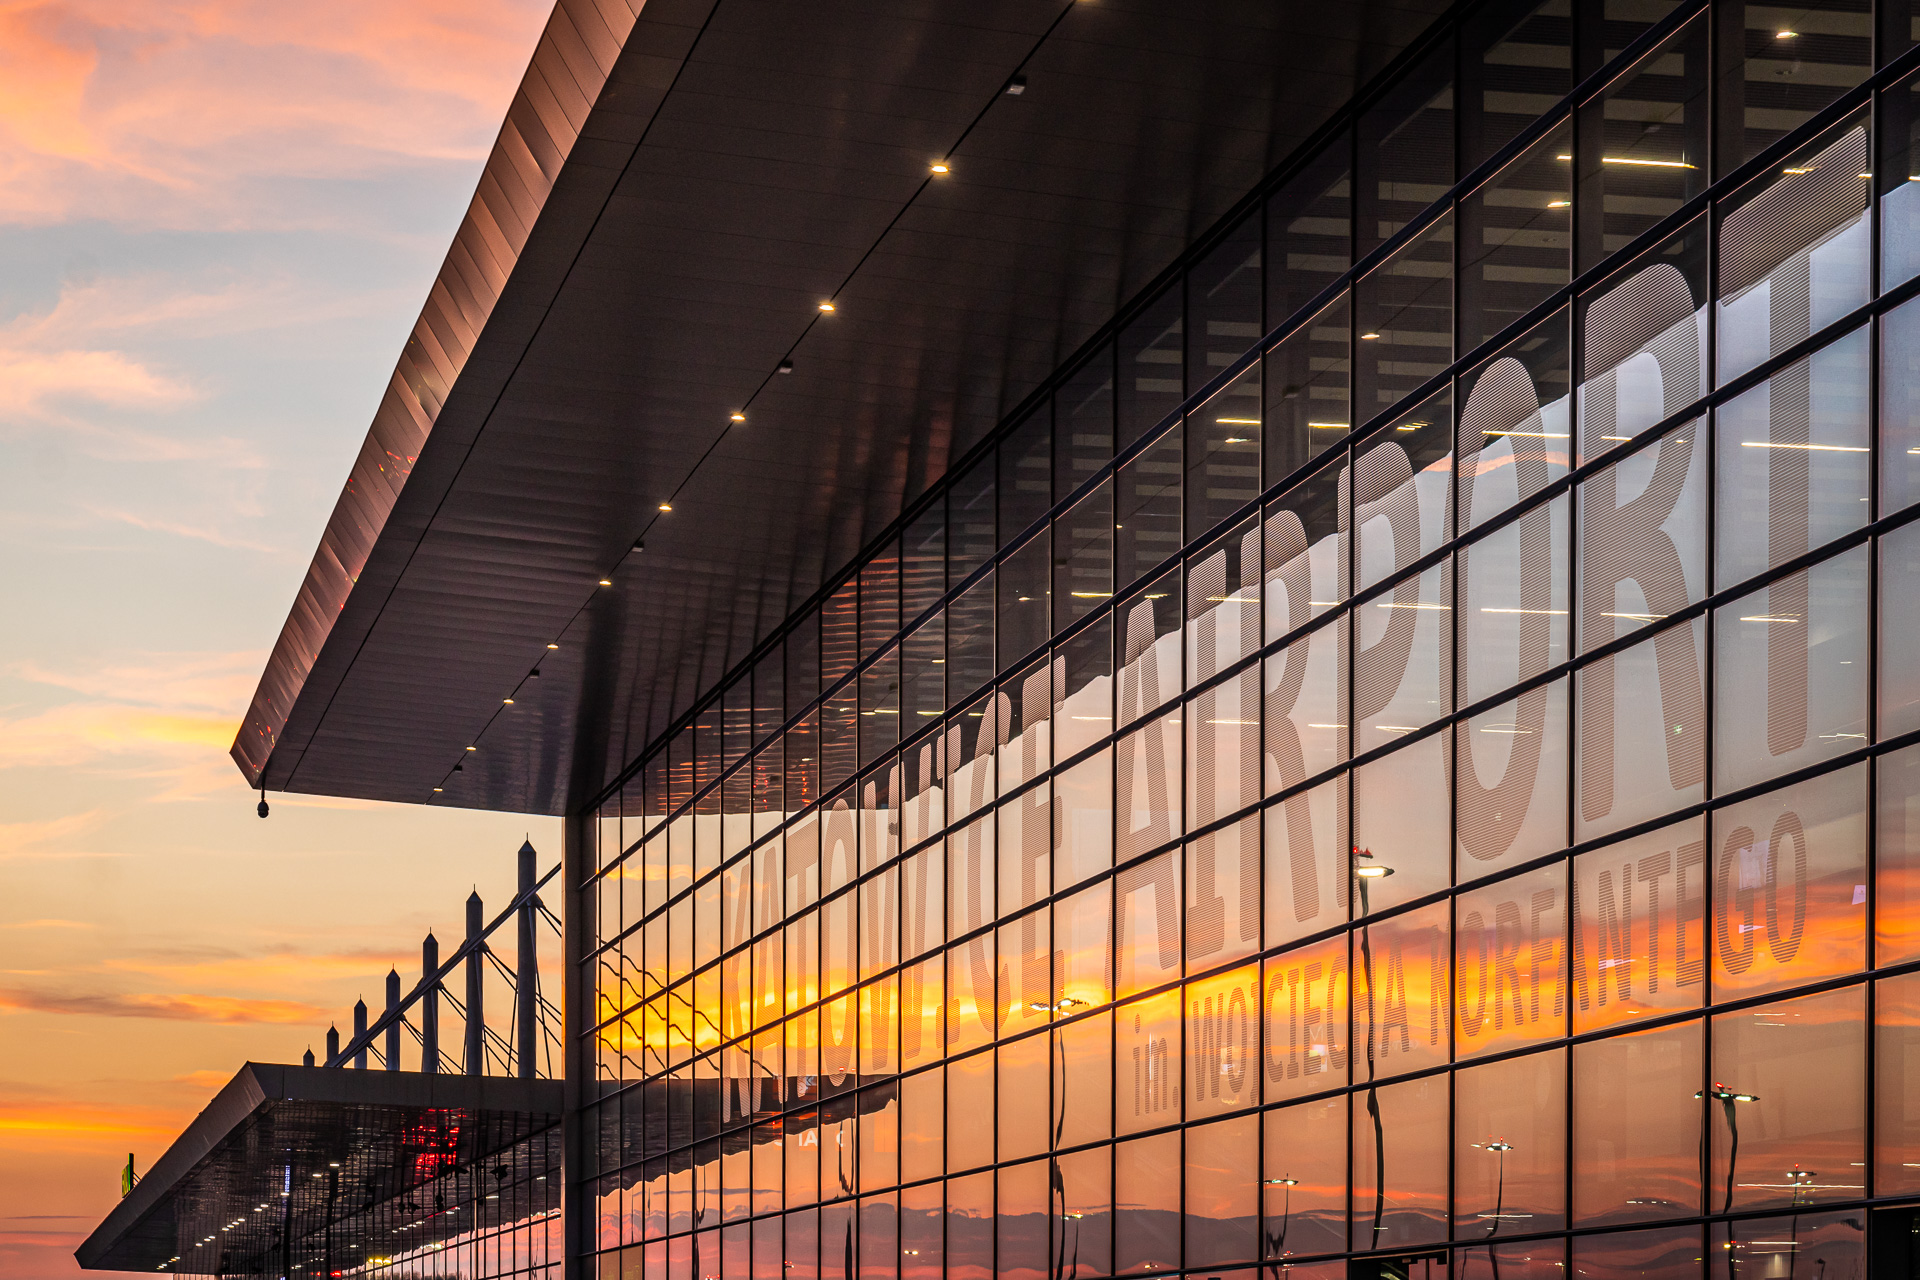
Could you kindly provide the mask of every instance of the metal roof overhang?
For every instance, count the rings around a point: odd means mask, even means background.
[[[1312,5],[1244,0],[934,0],[794,6],[758,0],[648,0],[636,15],[618,0],[561,0],[317,553],[232,752],[251,783],[273,789],[555,814],[579,807],[827,580],[1427,25],[1441,0]],[[751,402],[750,422],[734,429],[728,413]]]
[[[506,1163],[545,1163],[549,1143],[527,1142],[559,1124],[563,1086],[559,1081],[246,1063],[75,1253],[82,1269],[240,1276],[294,1273],[421,1249],[496,1223],[511,1209],[460,1189]],[[519,1168],[518,1184],[546,1171]],[[422,1207],[398,1214],[411,1198]]]

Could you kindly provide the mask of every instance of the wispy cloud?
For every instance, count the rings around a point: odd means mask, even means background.
[[[61,4],[0,4],[0,220],[51,221],[79,214],[147,225],[309,225],[339,214],[300,196],[299,185],[438,160],[470,161],[482,155],[529,53],[527,14],[540,6],[532,0],[394,5],[371,0],[337,0],[325,6],[293,6],[249,0],[69,0]]]
[[[266,654],[263,650],[164,653],[124,651],[119,662],[61,667],[29,660],[9,664],[4,670],[17,678],[106,701],[182,710],[235,711],[245,707]]]
[[[143,993],[125,994],[39,990],[17,987],[0,989],[0,1010],[118,1018],[141,1018],[229,1024],[312,1024],[328,1017],[320,1007],[296,1001],[203,995]]]

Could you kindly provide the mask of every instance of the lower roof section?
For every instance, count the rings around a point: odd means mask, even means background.
[[[334,1274],[374,1259],[430,1250],[502,1222],[558,1208],[557,1144],[563,1085],[559,1081],[247,1063],[75,1252],[82,1269],[238,1276]]]
[[[923,0],[790,6],[758,0],[648,0],[563,130],[571,148],[541,161],[550,188],[522,202],[528,223],[490,307],[474,306],[444,387],[407,381],[414,444],[368,446],[261,684],[233,754],[251,783],[273,789],[546,813],[578,809],[869,542],[1415,37],[1445,7],[1437,0],[1370,0],[1348,5],[1275,5],[1266,0]],[[432,345],[417,331],[408,362]]]

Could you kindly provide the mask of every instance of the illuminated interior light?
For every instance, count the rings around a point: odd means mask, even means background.
[[[1798,618],[1787,616],[1761,615],[1740,616],[1739,620],[1743,622],[1797,624],[1802,620]]]
[[[1373,340],[1378,339],[1381,335],[1377,332],[1369,332],[1360,335],[1361,340]]]
[[[730,421],[737,423],[744,423],[746,420],[746,415],[742,412],[736,412],[730,414]]]
[[[1482,435],[1499,437],[1504,436],[1554,439],[1564,439],[1569,438],[1568,433],[1560,433],[1536,431],[1526,431],[1499,429],[1483,429]]]
[[[1566,208],[1570,206],[1571,202],[1567,200],[1555,200],[1548,203],[1545,207],[1552,209]]]
[[[1622,442],[1629,441],[1634,438],[1630,436],[1622,436],[1604,435],[1599,437],[1600,440],[1607,441]]]
[[[613,585],[611,580],[606,578],[601,578],[598,585],[604,588],[609,587]]]
[[[1343,723],[1309,723],[1306,727],[1318,729],[1343,729],[1349,727]]]
[[[1799,33],[1790,29],[1783,29],[1775,32],[1775,38],[1779,40],[1785,40],[1797,38]]]
[[[1241,444],[1248,443],[1251,441],[1246,437],[1226,437],[1222,442],[1226,444]]]
[[[1496,607],[1482,607],[1481,613],[1500,614],[1566,615],[1569,611],[1556,609],[1539,609]]]
[[[550,643],[546,646],[549,651],[557,651],[560,646],[556,643]]]
[[[1093,599],[1106,599],[1111,597],[1112,592],[1096,592],[1077,591],[1069,593],[1073,598]]]
[[[1380,724],[1373,726],[1377,729],[1384,731],[1399,733],[1406,733],[1413,732],[1417,726],[1397,726]]]
[[[1354,873],[1357,877],[1365,879],[1381,879],[1393,874],[1393,869],[1381,866],[1370,865],[1357,868]]]
[[[514,698],[508,697],[503,699],[503,705],[514,705]]]
[[[474,745],[470,745],[465,748],[466,751],[471,752],[477,751],[477,746]]]
[[[932,173],[939,175],[943,175],[950,172],[950,167],[948,163],[944,161],[934,161],[931,166]]]
[[[1217,417],[1215,423],[1226,425],[1260,425],[1262,419],[1256,418],[1234,417]]]
[[[673,509],[671,502],[661,502],[658,506],[658,510],[664,513],[671,512]]]
[[[1255,726],[1261,722],[1255,720],[1233,719],[1211,719],[1202,722],[1207,725],[1226,726]]]
[[[833,313],[836,309],[835,303],[828,301],[823,301],[818,304],[819,311],[823,313]]]
[[[1309,605],[1313,607],[1334,607],[1340,602],[1336,601],[1315,601],[1309,600]]]
[[[1756,441],[1742,441],[1742,447],[1795,449],[1814,451],[1828,451],[1865,453],[1869,451],[1866,446],[1850,446],[1810,443]]]
[[[1616,164],[1641,167],[1651,167],[1681,169],[1694,169],[1698,166],[1683,161],[1647,159],[1634,157],[1602,157],[1602,164]]]
[[[1642,621],[1650,621],[1664,618],[1668,616],[1664,614],[1617,612],[1603,612],[1601,616],[1620,618]]]
[[[436,793],[440,793],[444,791],[444,788],[436,786],[432,788],[432,791]]]
[[[1345,423],[1319,422],[1310,422],[1306,424],[1310,429],[1338,429],[1343,430],[1347,429],[1349,424]]]
[[[1413,603],[1377,602],[1375,607],[1384,608],[1394,608],[1445,611],[1451,611],[1451,606],[1434,603],[1419,602]]]

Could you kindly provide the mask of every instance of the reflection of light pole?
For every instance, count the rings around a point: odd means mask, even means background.
[[[1298,1185],[1299,1179],[1282,1177],[1265,1179],[1265,1185],[1279,1185],[1283,1187],[1283,1204],[1282,1227],[1279,1239],[1274,1246],[1277,1257],[1284,1257],[1287,1253],[1285,1245],[1290,1222],[1290,1198],[1291,1186]]]
[[[1696,1099],[1710,1098],[1721,1101],[1730,1132],[1729,1164],[1726,1183],[1723,1213],[1731,1213],[1739,1141],[1735,1103],[1760,1101],[1757,1095],[1734,1092],[1723,1084],[1715,1082],[1710,1089],[1695,1093]]]
[[[1498,1154],[1498,1165],[1496,1196],[1496,1203],[1485,1235],[1490,1238],[1498,1231],[1504,1207],[1504,1164],[1506,1152],[1514,1149],[1514,1145],[1502,1139],[1491,1139],[1486,1143],[1472,1145]],[[1493,1246],[1489,1245],[1489,1258],[1492,1280],[1499,1280],[1499,1266],[1497,1254]]]
[[[1050,1070],[1055,1050],[1059,1055],[1060,1098],[1053,1129],[1052,1151],[1058,1151],[1064,1134],[1066,1079],[1066,1055],[1058,1037],[1049,1035]],[[1066,1234],[1062,1235],[1053,1263],[1053,1280],[1060,1280],[1063,1276],[1077,1272],[1077,1247],[1078,1227],[1076,1223],[1073,1234],[1073,1255],[1070,1265],[1068,1260]],[[1083,1215],[1067,1213],[1064,1180],[1059,1167],[1057,1154],[1049,1156],[1050,1195],[1058,1195],[1061,1219],[1078,1219]],[[1071,996],[1063,996],[1057,1003],[1030,1002],[1027,1007],[1036,1012],[1062,1013],[1091,1003]]]
[[[1375,993],[1374,969],[1370,943],[1370,925],[1363,925],[1361,941],[1363,966],[1366,978],[1368,1015],[1366,1055],[1368,1087],[1367,1106],[1374,1130],[1376,1194],[1371,1238],[1366,1247],[1370,1249],[1378,1245],[1378,1235],[1383,1232],[1384,1196],[1384,1128],[1378,1104],[1377,1090],[1373,1085],[1375,1070]],[[1360,859],[1371,859],[1375,856],[1369,850],[1353,848],[1353,874],[1357,882],[1362,919],[1370,917],[1369,882],[1392,875],[1392,868],[1370,862],[1366,865],[1358,865]]]
[[[1802,1193],[1812,1189],[1812,1179],[1817,1176],[1815,1171],[1804,1170],[1797,1164],[1785,1173],[1791,1190],[1791,1206],[1794,1211],[1791,1221],[1789,1253],[1789,1280],[1791,1280],[1797,1267],[1798,1235],[1798,1211],[1802,1204]]]

